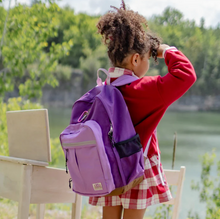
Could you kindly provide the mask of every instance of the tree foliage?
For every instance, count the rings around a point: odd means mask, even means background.
[[[100,37],[97,33],[96,24],[98,21],[98,16],[91,16],[82,13],[75,15],[74,10],[68,7],[64,7],[66,8],[61,9],[57,15],[58,21],[59,19],[58,35],[54,37],[49,39],[49,46],[51,43],[51,41],[55,41],[57,43],[63,43],[61,42],[72,40],[74,43],[69,52],[69,56],[64,58],[60,59],[60,63],[71,66],[75,68],[80,68],[80,58],[86,58],[88,55],[87,51],[90,50],[94,51],[97,47],[101,45]]]
[[[100,16],[93,16],[81,13],[77,15],[71,7],[60,8],[54,3],[50,2],[48,7],[44,4],[33,1],[32,7],[19,5],[11,9],[7,25],[7,30],[4,39],[4,44],[1,49],[2,53],[2,61],[0,64],[0,94],[4,94],[5,91],[13,90],[14,86],[18,86],[21,95],[28,95],[28,97],[40,96],[42,87],[47,83],[53,86],[57,85],[58,81],[55,75],[53,74],[58,64],[83,69],[84,73],[83,87],[87,88],[91,87],[89,78],[95,74],[94,68],[103,67],[108,68],[109,64],[105,47],[102,45],[101,38],[97,33],[96,24]],[[219,36],[220,32],[220,23],[217,27],[207,28],[205,25],[205,19],[202,18],[200,24],[196,25],[195,21],[184,19],[184,15],[179,11],[173,8],[167,7],[161,15],[152,16],[149,20],[149,25],[150,29],[163,39],[163,43],[176,46],[180,50],[190,59],[196,71],[198,79],[196,83],[188,93],[198,95],[218,95],[220,91],[220,40]],[[152,65],[150,73],[164,75],[167,73],[167,69],[162,60],[157,67]],[[4,8],[0,7],[0,38],[2,35],[6,12]],[[33,68],[33,62],[37,67]],[[95,65],[90,69],[91,64]]]
[[[60,9],[55,3],[52,3],[47,6],[42,3],[39,4],[35,4],[31,7],[23,5],[19,5],[10,10],[9,16],[6,28],[6,32],[5,36],[1,26],[0,35],[3,40],[3,43],[0,49],[1,53],[0,68],[0,94],[3,96],[5,92],[12,91],[14,87],[18,87],[21,96],[26,96],[29,98],[41,96],[41,89],[45,84],[49,84],[55,87],[58,83],[52,72],[56,69],[59,59],[63,56],[67,55],[69,50],[73,43],[71,40],[60,43],[51,42],[50,47],[46,53],[44,49],[49,46],[47,40],[51,37],[57,36],[59,22],[56,15]],[[2,24],[6,18],[1,16],[0,22]],[[31,68],[33,63],[37,64],[37,68]],[[0,10],[4,10],[2,7]]]
[[[163,42],[171,46],[175,46],[185,54],[189,58],[193,65],[197,74],[198,79],[195,85],[190,89],[190,94],[203,95],[218,95],[220,92],[220,48],[220,40],[219,36],[220,32],[220,24],[215,28],[206,28],[204,18],[201,19],[200,25],[196,25],[194,21],[184,20],[183,14],[177,10],[168,7],[164,11],[162,15],[154,16],[149,20],[149,25],[152,31],[156,32],[163,40]],[[165,68],[162,62],[156,68],[162,76],[167,72],[166,66]]]
[[[200,160],[202,165],[201,180],[200,182],[196,183],[192,181],[192,189],[195,190],[199,191],[199,193],[200,201],[206,203],[206,219],[220,218],[220,183],[220,159],[217,163],[217,173],[214,177],[212,173],[213,171],[212,167],[216,164],[216,156],[215,151],[212,151],[212,153],[207,153],[202,156]],[[188,217],[191,219],[198,219],[200,218],[198,213],[190,211]]]
[[[47,5],[39,1],[35,1],[31,7],[24,5],[18,5],[9,11],[8,18],[6,20],[7,12],[3,7],[0,7],[0,37],[1,41],[0,48],[0,129],[0,154],[7,156],[8,153],[6,111],[34,109],[42,108],[43,106],[37,103],[33,103],[28,99],[41,96],[42,89],[45,84],[56,86],[60,77],[58,73],[65,69],[64,77],[69,77],[69,70],[68,66],[64,66],[58,65],[60,59],[64,56],[68,55],[70,49],[73,44],[72,39],[58,43],[51,41],[49,46],[48,44],[49,39],[57,36],[60,22],[57,16],[60,12],[60,8],[56,4],[51,1]],[[56,165],[62,152],[61,147],[57,145],[60,139],[51,139],[51,146],[53,159],[50,165]],[[18,88],[21,96],[26,97],[27,100],[21,97],[8,99],[7,103],[3,101],[4,94],[9,91],[11,91],[15,88]]]

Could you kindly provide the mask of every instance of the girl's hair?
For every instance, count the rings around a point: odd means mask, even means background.
[[[131,10],[127,10],[125,4],[123,0],[120,8],[118,8],[111,6],[116,11],[110,11],[106,14],[101,17],[97,25],[98,31],[103,37],[104,41],[108,48],[108,55],[111,61],[114,66],[119,66],[123,65],[123,61],[126,56],[133,53],[139,53],[142,57],[150,50],[151,55],[157,63],[157,50],[160,44],[160,40],[151,34],[147,32],[147,20],[143,16],[138,14],[138,13]]]

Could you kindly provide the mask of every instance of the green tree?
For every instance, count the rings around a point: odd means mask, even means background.
[[[54,3],[50,3],[48,7],[47,5],[42,3],[35,4],[31,7],[23,5],[19,5],[10,10],[8,21],[6,26],[7,30],[5,36],[3,35],[4,31],[1,30],[0,35],[4,40],[4,42],[0,49],[1,50],[0,89],[0,95],[3,96],[5,92],[12,91],[14,87],[18,87],[21,96],[25,96],[29,98],[40,97],[42,88],[46,84],[50,84],[51,86],[55,86],[59,83],[54,76],[53,73],[57,66],[59,58],[68,54],[69,49],[74,44],[71,40],[67,42],[65,41],[59,44],[52,42],[49,51],[45,52],[44,48],[48,46],[47,40],[51,37],[56,36],[58,31],[57,26],[58,22],[56,14],[59,12],[60,8]],[[31,68],[33,63],[37,64],[37,68]]]
[[[101,45],[101,37],[97,33],[96,24],[98,21],[98,16],[91,16],[82,13],[75,15],[74,10],[69,7],[64,7],[66,8],[61,9],[57,15],[59,21],[58,28],[58,35],[49,39],[47,44],[51,45],[51,41],[55,41],[57,43],[61,43],[65,41],[73,40],[74,44],[69,52],[69,56],[64,57],[60,59],[60,63],[65,65],[69,65],[75,68],[80,68],[80,58],[88,58],[87,50],[89,49],[93,51],[99,46]]]
[[[80,68],[83,72],[82,88],[82,92],[84,93],[96,86],[97,72],[98,69],[102,67],[108,69],[108,68],[110,65],[109,60],[107,54],[106,48],[104,45],[100,45],[100,46],[95,49],[97,50],[92,51],[91,49],[87,49],[86,54],[87,55],[86,58],[81,57],[80,62]],[[100,76],[104,82],[105,78],[106,80],[106,75],[101,73],[100,72]]]
[[[160,16],[153,16],[155,21],[157,24],[166,26],[171,25],[176,26],[181,24],[183,19],[183,15],[179,10],[169,7],[168,7],[162,12],[164,13]]]
[[[217,161],[217,173],[215,178],[212,173],[212,168],[216,162],[216,156],[215,151],[212,151],[212,153],[207,153],[202,156],[200,160],[201,160],[202,167],[201,178],[201,182],[195,183],[192,180],[192,184],[191,188],[194,190],[200,191],[199,192],[200,201],[206,203],[206,219],[212,219],[216,218],[216,219],[220,218],[220,184],[220,161]],[[199,219],[199,217],[198,213],[193,213],[191,209],[188,216],[191,219]]]
[[[163,42],[176,47],[186,55],[191,61],[194,67],[197,74],[197,81],[193,87],[189,90],[188,94],[196,94],[205,96],[208,95],[218,95],[220,91],[220,78],[219,55],[220,41],[219,37],[220,31],[219,25],[215,28],[205,28],[205,20],[206,19],[202,18],[200,24],[197,26],[194,21],[184,20],[182,13],[175,9],[168,7],[164,11],[161,15],[154,16],[150,19],[149,24],[152,31],[157,33],[163,40]],[[153,68],[158,69],[159,75],[164,75],[167,73],[167,69],[162,62],[157,66]]]
[[[57,15],[60,9],[56,4],[50,2],[48,6],[42,3],[34,4],[30,7],[23,5],[19,5],[10,10],[8,18],[6,23],[6,12],[4,8],[0,7],[1,16],[0,19],[0,37],[1,41],[0,54],[0,126],[0,147],[1,155],[8,155],[7,131],[6,116],[6,111],[33,109],[43,108],[39,103],[31,103],[29,99],[33,97],[40,97],[42,88],[45,84],[49,84],[55,87],[58,83],[56,69],[58,65],[58,60],[63,56],[68,55],[68,52],[73,43],[71,40],[58,43],[52,42],[48,51],[44,51],[48,46],[47,40],[57,35],[58,27],[58,22]],[[59,156],[62,152],[60,147],[58,147],[58,139],[51,140],[52,154],[57,153],[51,164],[54,165],[57,161]],[[21,97],[9,99],[6,103],[2,100],[6,92],[11,91],[17,87],[19,90]],[[27,100],[21,98],[25,96]]]

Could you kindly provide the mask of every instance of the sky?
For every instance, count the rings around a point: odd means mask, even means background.
[[[154,15],[161,15],[165,8],[169,6],[173,8],[177,9],[183,13],[184,19],[195,20],[198,25],[202,16],[205,20],[205,26],[208,27],[210,26],[215,27],[220,21],[220,0],[125,0],[126,5],[131,9],[138,12],[148,18]],[[68,5],[75,10],[76,13],[81,12],[85,12],[89,14],[103,14],[109,10],[111,5],[118,7],[120,8],[121,0],[62,0],[58,2],[58,6],[63,6]],[[31,0],[12,0],[12,7],[15,1],[21,3],[25,3],[29,4]],[[7,7],[9,0],[3,0],[5,6]]]

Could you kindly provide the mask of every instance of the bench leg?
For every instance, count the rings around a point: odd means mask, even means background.
[[[36,219],[44,219],[45,209],[45,204],[37,204],[37,210]]]
[[[76,203],[72,203],[72,214],[71,219],[81,219],[81,215],[82,203],[82,196],[77,194],[74,195],[76,195],[75,202]]]
[[[23,165],[22,167],[21,182],[20,186],[21,186],[20,190],[20,194],[18,206],[18,219],[28,219],[29,213],[29,209],[31,194],[31,182],[32,166],[30,165]]]

